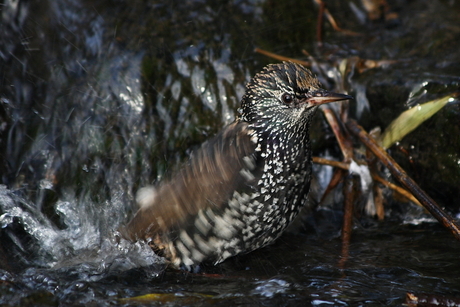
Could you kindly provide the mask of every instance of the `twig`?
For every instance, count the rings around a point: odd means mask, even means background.
[[[346,124],[347,128],[360,139],[362,143],[373,152],[375,156],[381,160],[383,164],[387,167],[400,183],[408,189],[433,216],[442,224],[451,231],[457,240],[460,240],[460,227],[452,217],[448,214],[416,184],[398,164],[393,159],[388,153],[384,150],[369,136],[366,131],[353,120],[349,120]]]
[[[324,12],[326,4],[322,1],[317,1],[319,6],[318,18],[317,23],[316,31],[317,37],[317,42],[321,45],[322,45],[323,39],[322,40],[323,24],[323,20]]]
[[[259,48],[255,48],[254,51],[258,53],[262,54],[271,58],[282,61],[288,61],[296,63],[301,65],[308,66],[308,67],[311,66],[311,63],[306,61],[299,60],[287,57],[270,52]]]
[[[421,203],[412,194],[406,190],[394,184],[387,181],[381,177],[375,174],[371,174],[374,180],[379,182],[384,185],[400,194],[409,200],[419,206],[423,207]]]
[[[385,217],[384,197],[383,194],[382,190],[378,185],[374,184],[373,185],[373,193],[374,201],[375,213],[378,219],[378,220],[382,221]],[[374,175],[372,171],[371,172],[371,176]]]
[[[327,8],[325,10],[325,14],[334,30],[341,32],[347,35],[354,36],[358,36],[362,35],[362,34],[349,30],[343,29],[340,27],[338,25],[334,18]]]
[[[343,180],[343,178],[347,172],[342,169],[338,168],[336,168],[333,173],[332,177],[321,198],[319,203],[321,206],[331,191],[333,191]]]
[[[318,33],[323,31],[322,30],[322,15],[324,14],[335,31],[341,32],[347,35],[356,36],[358,36],[362,34],[356,32],[340,28],[332,15],[326,7],[324,1],[320,0],[315,0],[315,1],[319,6],[320,7],[318,21],[317,30],[318,40],[321,44],[322,40],[322,35]],[[318,30],[320,23],[321,21],[321,26]]]
[[[351,238],[353,223],[353,215],[354,199],[355,193],[354,195],[353,181],[352,177],[349,175],[346,177],[343,189],[344,197],[344,214],[342,230],[342,243],[341,258],[339,262],[339,267],[343,268],[348,259],[349,255],[349,249]]]
[[[347,137],[347,132],[342,129],[343,125],[341,125],[335,114],[329,107],[325,106],[322,110],[334,134],[339,145],[345,161],[350,161],[353,157],[353,147],[349,137]]]
[[[349,170],[349,163],[331,160],[319,157],[312,157],[312,161],[315,163],[320,164],[327,165],[343,169],[344,170]]]
[[[419,206],[423,207],[421,203],[408,191],[392,183],[375,174],[371,173],[372,178],[377,181],[396,192],[400,194],[412,202]],[[345,162],[336,161],[323,158],[319,157],[312,157],[312,162],[319,164],[327,165],[345,170],[349,170],[349,164]]]

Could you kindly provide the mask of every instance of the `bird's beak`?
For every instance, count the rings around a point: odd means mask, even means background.
[[[307,98],[308,105],[311,106],[316,106],[327,103],[344,100],[353,99],[353,97],[349,95],[341,94],[327,91],[323,90],[321,90],[312,93],[312,97]]]

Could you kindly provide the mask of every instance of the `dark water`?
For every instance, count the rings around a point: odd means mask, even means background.
[[[348,92],[357,98],[351,105],[352,115],[368,130],[378,126],[384,127],[406,108],[458,91],[460,81],[459,24],[460,5],[454,1],[390,1],[390,11],[396,18],[361,21],[355,7],[362,11],[360,1],[329,1],[328,6],[342,27],[362,34],[350,36],[335,32],[326,24],[321,48],[316,42],[317,7],[311,1],[84,1],[45,1],[5,0],[0,3],[0,173],[0,303],[7,306],[90,305],[283,305],[356,306],[402,305],[407,291],[460,297],[459,264],[460,244],[421,210],[411,205],[396,203],[388,194],[387,219],[380,223],[358,211],[348,259],[341,261],[341,198],[315,212],[303,223],[300,233],[286,235],[273,245],[204,270],[217,275],[194,275],[164,270],[164,262],[142,244],[115,243],[113,233],[134,211],[133,196],[138,188],[155,182],[187,157],[191,150],[232,120],[246,81],[266,64],[275,61],[253,52],[255,46],[290,57],[306,59],[301,49],[307,50],[317,61],[312,67],[326,88]],[[454,101],[391,149],[391,153],[426,191],[452,214],[458,215],[460,207],[460,108]],[[315,154],[342,159],[334,138],[318,113],[314,135]],[[355,60],[357,56],[367,59],[397,61],[385,67],[358,72]],[[331,170],[317,167],[320,182],[327,182]],[[163,294],[145,301],[125,299],[149,293]],[[344,76],[339,72],[340,62],[344,68],[345,59],[350,63]]]

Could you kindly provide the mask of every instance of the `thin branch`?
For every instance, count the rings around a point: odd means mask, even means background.
[[[312,161],[315,163],[320,164],[327,165],[343,169],[344,170],[349,170],[349,163],[331,160],[319,157],[312,157]]]
[[[371,174],[374,180],[379,182],[389,188],[400,194],[412,202],[419,206],[423,207],[421,203],[412,194],[406,190],[394,184],[389,182],[381,177],[375,174]]]
[[[318,18],[317,23],[316,32],[317,36],[317,40],[319,44],[322,44],[323,40],[322,38],[323,26],[323,20],[324,12],[326,4],[322,1],[317,1],[319,6]]]
[[[326,7],[324,1],[320,0],[315,0],[315,2],[319,5],[320,9],[319,11],[321,15],[324,14],[335,31],[341,32],[347,35],[356,36],[362,35],[362,34],[352,31],[344,29],[343,29],[337,25],[339,24],[337,23],[332,15]],[[318,19],[318,25],[320,21],[322,25],[322,24],[322,16],[321,19]]]
[[[262,54],[271,58],[281,61],[288,61],[296,63],[301,65],[308,66],[308,67],[311,66],[311,63],[306,61],[299,60],[287,57],[270,52],[259,48],[255,48],[254,51],[258,53]]]
[[[345,161],[350,161],[353,157],[353,146],[351,142],[349,137],[347,137],[347,132],[342,129],[343,125],[337,118],[333,110],[326,106],[323,106],[322,110],[334,134],[339,145]]]
[[[457,240],[460,240],[460,227],[454,219],[448,214],[430,197],[417,185],[415,181],[411,179],[403,169],[394,161],[392,157],[371,138],[364,129],[357,124],[354,120],[349,120],[346,124],[347,128],[360,139],[362,143],[373,152],[375,156],[381,160],[383,164],[387,167],[400,183],[408,189],[433,216],[442,224],[451,231]]]
[[[342,229],[342,243],[341,258],[339,262],[339,266],[343,269],[348,259],[349,255],[349,250],[353,225],[353,212],[355,196],[352,176],[348,175],[346,177],[343,189],[344,197],[344,215]]]
[[[417,205],[423,207],[421,203],[408,191],[392,183],[375,174],[371,174],[372,178],[376,181],[380,182],[380,183],[398,193]],[[323,158],[319,157],[312,157],[313,162],[318,164],[327,165],[345,170],[349,170],[349,164],[345,162],[336,161]]]

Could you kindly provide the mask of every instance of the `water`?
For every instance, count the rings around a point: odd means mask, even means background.
[[[313,68],[325,87],[348,91],[357,98],[352,104],[352,113],[368,129],[385,125],[406,108],[457,90],[460,82],[458,53],[455,47],[460,31],[457,25],[458,4],[447,1],[415,1],[390,5],[399,17],[391,21],[375,21],[362,26],[346,2],[329,2],[329,8],[342,26],[364,34],[355,38],[332,32],[327,25],[322,49],[315,45],[316,7],[308,1],[277,2],[267,1],[165,1],[145,2],[65,0],[32,2],[5,0],[1,5],[0,70],[0,173],[0,303],[7,306],[128,305],[306,305],[401,305],[407,291],[459,296],[459,244],[420,209],[391,201],[387,206],[386,220],[380,223],[358,212],[348,258],[344,261],[341,255],[340,229],[342,216],[340,196],[304,220],[300,232],[285,235],[273,245],[204,270],[209,275],[197,275],[165,270],[165,263],[144,244],[116,240],[116,231],[135,210],[133,199],[138,188],[157,181],[183,161],[194,148],[232,120],[247,80],[264,65],[275,61],[252,52],[255,46],[288,56],[303,57],[301,50],[306,49],[319,60]],[[454,214],[459,213],[460,140],[450,136],[459,134],[459,104],[453,102],[390,151],[432,197]],[[358,55],[364,58],[397,60],[398,64],[340,77],[336,64]],[[315,154],[341,159],[335,141],[318,114],[315,121],[314,144]],[[323,189],[331,170],[317,167]],[[147,294],[159,294],[155,296],[132,298]],[[292,7],[302,14],[292,14]]]

